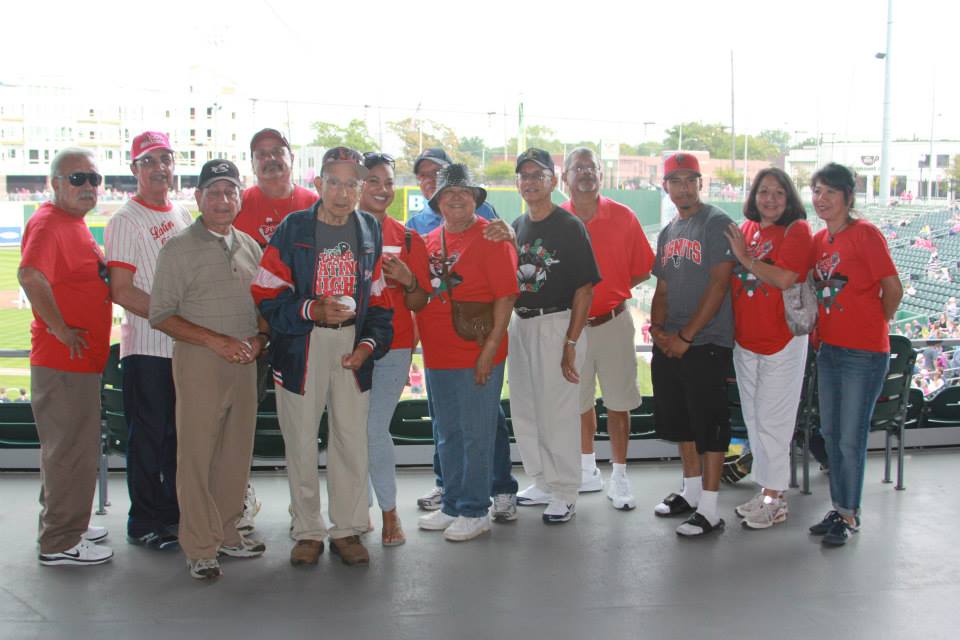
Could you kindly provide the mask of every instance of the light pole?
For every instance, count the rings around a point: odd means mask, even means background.
[[[888,0],[888,9],[886,39],[886,47],[884,52],[876,54],[877,59],[884,59],[884,83],[883,116],[880,174],[880,193],[882,206],[888,206],[890,195],[890,122],[891,64],[892,14],[893,0]]]

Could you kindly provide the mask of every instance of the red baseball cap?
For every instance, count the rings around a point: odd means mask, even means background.
[[[160,132],[148,131],[142,133],[134,138],[132,143],[131,156],[132,161],[136,161],[144,155],[155,149],[164,149],[173,151],[167,135]]]
[[[664,165],[664,180],[668,179],[672,174],[678,171],[690,171],[694,173],[698,176],[701,176],[700,166],[697,158],[693,155],[685,153],[676,153],[666,159]]]

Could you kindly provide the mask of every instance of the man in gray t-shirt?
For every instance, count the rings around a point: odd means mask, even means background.
[[[719,209],[701,202],[699,194],[702,184],[698,160],[692,154],[677,153],[665,160],[664,187],[678,210],[678,215],[660,232],[653,272],[658,281],[651,312],[651,332],[654,342],[652,366],[657,437],[678,443],[683,465],[684,486],[680,494],[672,493],[654,508],[657,516],[669,516],[693,513],[676,531],[680,536],[698,536],[722,529],[724,524],[716,509],[721,471],[730,436],[729,413],[726,390],[726,375],[731,366],[734,326],[728,287],[734,262],[724,231],[732,221]]]

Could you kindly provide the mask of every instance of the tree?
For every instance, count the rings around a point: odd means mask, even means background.
[[[463,151],[459,140],[453,129],[446,125],[432,120],[426,120],[411,118],[401,120],[388,122],[388,126],[401,140],[403,147],[403,152],[397,160],[397,173],[411,173],[416,158],[422,149],[437,147],[444,148],[454,161],[466,164],[475,172],[480,166],[480,158],[469,152]]]
[[[311,144],[329,149],[338,146],[345,146],[362,152],[364,151],[377,149],[377,142],[372,138],[364,121],[359,119],[353,119],[345,126],[320,121],[312,123],[312,128],[315,132],[315,138]]]
[[[667,136],[662,143],[666,149],[678,149],[682,127],[682,149],[687,150],[704,150],[709,152],[712,158],[721,159],[730,159],[731,145],[731,135],[727,127],[719,123],[707,124],[696,122],[686,122],[667,130]],[[749,137],[747,153],[749,159],[774,160],[786,149],[789,143],[789,134],[779,130],[765,130],[758,136],[750,136],[740,135],[736,137],[735,152],[738,159],[742,157]]]
[[[644,142],[636,146],[635,153],[642,156],[656,156],[661,154],[664,148],[663,144],[656,142]]]
[[[484,169],[484,178],[487,183],[500,184],[512,184],[515,179],[515,166],[513,162],[508,160],[499,160],[488,163]]]
[[[777,129],[760,131],[759,138],[775,146],[780,154],[786,153],[790,147],[790,134],[785,131]],[[751,139],[751,144],[754,142]]]
[[[474,136],[461,139],[458,150],[463,153],[472,155],[477,158],[483,158],[486,147],[483,139],[477,136]]]
[[[715,176],[725,183],[735,187],[742,185],[743,177],[742,173],[726,167],[718,167],[714,172]]]
[[[800,166],[794,167],[794,172],[792,177],[794,184],[798,191],[802,190],[804,187],[809,186],[811,176],[810,172],[805,168]]]

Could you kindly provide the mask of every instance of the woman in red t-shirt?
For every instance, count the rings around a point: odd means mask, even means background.
[[[444,483],[441,509],[419,518],[419,527],[428,530],[443,530],[445,539],[464,542],[489,530],[490,483],[494,445],[507,346],[506,333],[514,302],[518,294],[516,249],[512,243],[488,241],[483,236],[483,228],[489,223],[476,215],[476,208],[485,201],[486,191],[474,183],[464,165],[453,164],[440,171],[440,185],[430,202],[431,208],[441,214],[444,223],[426,237],[430,264],[432,289],[429,303],[416,315],[423,347],[427,382],[433,408],[434,428]],[[491,303],[493,310],[493,325],[487,336],[472,340],[463,339],[454,329],[451,301]]]
[[[821,342],[817,358],[820,422],[829,461],[832,508],[821,522],[809,528],[811,533],[824,536],[823,543],[836,546],[845,544],[849,534],[858,529],[867,441],[871,417],[889,366],[888,320],[893,317],[902,297],[902,286],[882,233],[874,225],[853,215],[855,181],[853,173],[842,165],[830,163],[815,173],[811,180],[814,209],[826,225],[813,238],[813,274],[819,302],[818,332]]]
[[[394,160],[390,155],[368,151],[362,158],[368,174],[363,183],[359,206],[376,217],[381,226],[383,242],[383,273],[385,278],[381,285],[393,311],[393,340],[388,353],[375,362],[368,417],[368,440],[369,474],[372,487],[382,512],[382,545],[396,546],[405,543],[405,536],[396,509],[396,494],[395,459],[392,438],[389,431],[390,423],[408,376],[414,340],[412,311],[420,310],[426,303],[430,279],[424,242],[418,234],[407,232],[402,224],[388,215],[387,210],[394,200]]]
[[[760,530],[785,521],[788,511],[784,495],[789,483],[789,449],[795,425],[807,352],[807,335],[794,336],[786,323],[782,291],[807,277],[810,268],[811,232],[803,205],[789,176],[779,168],[767,168],[758,172],[744,207],[745,222],[739,227],[731,224],[727,232],[733,253],[739,262],[730,278],[735,322],[735,343],[733,356],[744,419],[754,460],[752,474],[762,491],[735,510],[746,526]]]

